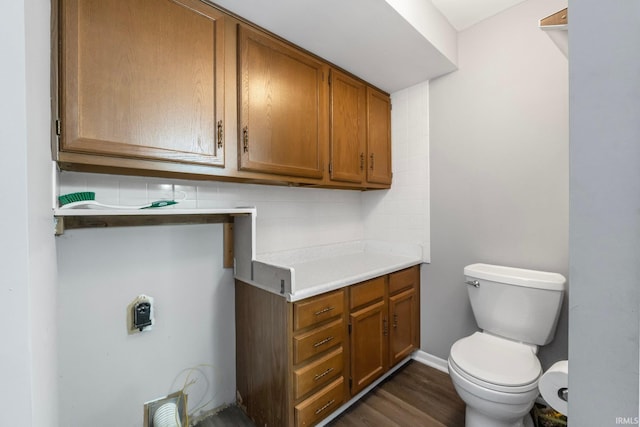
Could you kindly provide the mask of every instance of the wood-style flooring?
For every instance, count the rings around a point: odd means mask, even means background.
[[[464,404],[457,395],[447,374],[417,362],[411,361],[379,385],[329,424],[332,427],[464,427]],[[200,422],[194,427],[256,427],[239,408],[232,406]]]

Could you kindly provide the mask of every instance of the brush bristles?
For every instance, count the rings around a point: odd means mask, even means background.
[[[59,196],[58,199],[61,206],[74,202],[84,201],[91,200],[95,200],[95,192],[75,192],[77,193],[72,193],[64,195]]]

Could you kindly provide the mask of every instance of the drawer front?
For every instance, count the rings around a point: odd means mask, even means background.
[[[386,276],[382,276],[362,283],[351,286],[349,290],[350,292],[350,309],[353,310],[354,308],[380,300],[384,298],[385,284]]]
[[[331,293],[318,296],[294,303],[294,330],[297,331],[335,317],[342,315],[344,308],[344,291],[340,290]]]
[[[295,423],[296,427],[311,426],[323,419],[330,414],[342,404],[344,400],[344,378],[340,377],[314,395],[295,406]]]
[[[296,400],[300,398],[315,389],[325,385],[337,376],[341,376],[343,369],[343,349],[341,347],[336,350],[316,361],[294,371],[294,399]]]
[[[389,293],[394,294],[398,292],[408,288],[413,287],[417,288],[419,285],[419,266],[415,266],[407,269],[396,272],[389,275]]]
[[[293,340],[294,364],[300,363],[311,357],[324,352],[331,348],[339,345],[343,342],[344,336],[344,325],[341,318],[340,319],[306,333],[294,336]]]

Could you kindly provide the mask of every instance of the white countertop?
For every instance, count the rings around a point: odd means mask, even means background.
[[[237,278],[260,288],[282,295],[289,301],[296,301],[367,280],[422,263],[422,250],[421,246],[373,241],[358,241],[314,248],[308,248],[292,251],[260,255],[254,260],[251,279],[239,277]]]

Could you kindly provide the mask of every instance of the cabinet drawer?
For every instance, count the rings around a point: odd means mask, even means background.
[[[343,365],[343,349],[341,347],[336,350],[316,361],[294,371],[294,399],[298,399],[314,389],[325,385],[331,380],[337,376],[342,375]]]
[[[319,392],[295,406],[295,423],[296,427],[309,426],[313,425],[327,416],[340,406],[343,402],[344,398],[344,378],[340,377]]]
[[[419,285],[419,266],[415,266],[407,269],[396,272],[389,275],[389,294],[391,295],[408,288],[413,287],[417,288]]]
[[[294,303],[294,330],[296,331],[319,323],[326,320],[342,315],[344,308],[344,291],[340,290],[332,293],[318,296]]]
[[[353,310],[354,308],[380,300],[384,298],[384,292],[386,276],[382,276],[350,287],[350,309]]]
[[[313,356],[321,353],[342,343],[344,336],[344,325],[341,318],[333,322],[311,331],[294,337],[293,342],[294,364],[297,364]]]

